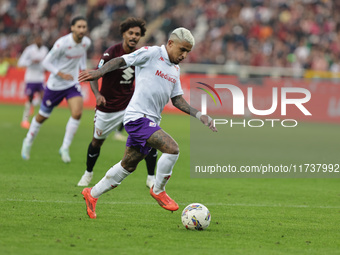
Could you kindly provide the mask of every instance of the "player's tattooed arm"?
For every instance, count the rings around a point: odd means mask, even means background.
[[[173,105],[180,110],[194,117],[195,117],[198,111],[198,110],[190,106],[187,102],[182,96],[183,95],[178,95],[180,96],[176,96],[172,98],[171,97],[172,103]]]
[[[198,110],[190,106],[186,101],[180,94],[179,96],[172,97],[171,99],[174,106],[180,110],[194,117],[197,117],[202,123],[210,128],[213,132],[217,132],[217,130],[210,116],[206,115],[202,115]],[[197,116],[197,113],[199,113],[199,116]]]
[[[80,73],[78,79],[79,82],[90,81],[96,80],[104,75],[104,74],[117,69],[126,65],[126,64],[125,60],[121,57],[117,57],[117,58],[112,59],[106,63],[100,68],[96,70],[87,70]]]
[[[121,57],[117,57],[112,59],[106,63],[100,68],[99,67],[98,72],[99,70],[102,77],[104,74],[115,70],[126,65],[125,59]]]

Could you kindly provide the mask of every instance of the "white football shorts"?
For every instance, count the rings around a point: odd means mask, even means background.
[[[94,118],[94,138],[99,139],[99,140],[106,139],[109,134],[113,131],[117,129],[122,124],[125,111],[125,110],[117,112],[111,112],[109,113],[96,110]]]

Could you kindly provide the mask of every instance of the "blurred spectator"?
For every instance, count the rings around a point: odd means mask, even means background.
[[[120,22],[128,16],[142,17],[146,20],[149,27],[144,44],[164,44],[168,33],[178,26],[184,26],[192,31],[196,39],[196,45],[186,62],[216,64],[271,66],[303,68],[314,68],[325,70],[336,69],[335,63],[340,63],[340,1],[322,0],[297,0],[293,1],[277,0],[178,0],[171,1],[159,0],[40,0],[33,1],[21,0],[2,0],[0,11],[0,51],[6,50],[11,58],[17,58],[29,42],[32,32],[41,31],[45,44],[50,47],[55,40],[69,31],[69,23],[72,16],[78,14],[86,16],[89,24],[90,36],[94,42],[88,56],[96,63],[98,58],[107,47],[120,41],[119,33],[111,31],[119,31],[118,27]]]

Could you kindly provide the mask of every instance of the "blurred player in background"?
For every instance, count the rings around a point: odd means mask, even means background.
[[[105,176],[92,188],[85,188],[82,193],[86,202],[87,212],[90,218],[96,218],[95,208],[99,196],[108,191],[115,188],[131,173],[135,170],[139,162],[148,155],[151,147],[161,151],[162,154],[157,163],[157,167],[155,183],[150,190],[151,195],[165,210],[175,211],[179,208],[177,203],[169,197],[165,191],[165,187],[172,173],[172,170],[179,156],[179,148],[177,142],[168,134],[160,128],[161,112],[170,99],[175,107],[188,114],[196,117],[213,131],[217,131],[213,124],[210,117],[202,114],[188,104],[182,96],[183,92],[181,87],[179,63],[186,58],[194,45],[194,39],[190,31],[184,28],[177,28],[172,32],[166,45],[160,46],[144,47],[132,53],[111,60],[99,69],[81,72],[79,76],[79,81],[89,81],[97,79],[107,73],[122,67],[134,65],[136,70],[136,84],[135,91],[125,113],[124,120],[125,129],[129,135],[126,145],[126,149],[122,160],[108,170]]]
[[[99,156],[101,147],[108,135],[114,130],[118,128],[122,125],[125,110],[134,92],[134,81],[135,75],[134,67],[121,68],[107,73],[103,76],[100,92],[98,89],[98,80],[90,82],[91,88],[96,98],[96,109],[94,121],[94,132],[92,140],[88,147],[86,164],[87,168],[85,172],[78,183],[78,186],[88,186],[92,179],[93,175],[93,168]],[[99,68],[112,59],[135,51],[140,38],[144,36],[146,31],[145,25],[145,21],[141,19],[132,17],[127,19],[120,24],[120,32],[123,38],[123,42],[110,47],[103,54],[97,68]],[[157,149],[152,149],[150,153],[146,158],[148,173],[146,184],[149,188],[154,184],[154,171],[157,159]]]
[[[33,118],[28,132],[23,142],[21,153],[23,159],[28,160],[30,157],[30,152],[33,141],[45,120],[48,119],[53,109],[61,103],[64,98],[66,98],[71,114],[67,124],[63,143],[59,151],[63,162],[67,163],[71,161],[69,154],[69,147],[78,128],[83,108],[83,102],[80,85],[78,81],[79,70],[86,70],[86,51],[90,46],[91,42],[89,38],[84,35],[87,33],[87,22],[85,18],[81,16],[77,16],[71,20],[71,30],[72,32],[58,39],[42,63],[43,67],[51,73],[49,77],[40,108],[39,113]]]
[[[118,129],[115,130],[115,135],[114,133],[113,139],[116,140],[126,142],[127,138],[125,135],[123,135],[124,126],[122,122],[121,124],[118,128]]]
[[[45,80],[45,70],[42,64],[43,59],[44,59],[48,52],[48,48],[42,44],[42,39],[40,35],[36,35],[34,39],[34,43],[25,48],[23,52],[18,61],[18,67],[27,67],[25,74],[25,82],[26,84],[25,93],[27,96],[28,100],[25,104],[21,126],[26,129],[29,129],[30,126],[29,119],[30,112],[33,106],[37,105],[40,103],[43,96],[44,88],[43,84]],[[37,99],[33,102],[34,94],[38,94]]]

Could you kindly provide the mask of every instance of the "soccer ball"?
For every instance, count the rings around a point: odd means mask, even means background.
[[[206,229],[209,225],[211,220],[211,216],[209,211],[207,207],[199,203],[193,203],[191,204],[190,204],[186,207],[185,208],[182,213],[181,218],[183,224],[187,229],[196,230],[202,230]]]

